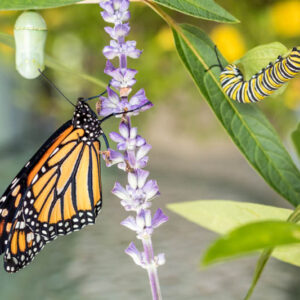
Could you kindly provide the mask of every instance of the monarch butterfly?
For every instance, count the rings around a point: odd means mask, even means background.
[[[244,103],[257,102],[272,94],[286,82],[297,75],[300,71],[300,49],[294,47],[291,52],[287,57],[278,56],[278,57],[274,64],[270,63],[258,73],[252,76],[251,80],[245,81],[242,73],[235,64],[230,64],[223,68],[219,59],[217,54],[218,65],[212,65],[221,67],[220,82],[221,86],[224,91],[232,100],[236,100],[240,103]],[[217,53],[216,49],[215,47],[216,55]]]
[[[108,148],[107,140],[101,128],[101,123],[113,115],[126,113],[134,110],[110,114],[99,121],[96,114],[86,102],[87,99],[79,98],[75,108],[73,118],[60,127],[41,147],[18,174],[8,187],[0,199],[0,254],[4,253],[4,267],[7,272],[15,272],[27,265],[44,246],[59,235],[64,235],[79,230],[89,224],[94,224],[102,205],[102,195],[100,171],[100,145],[99,136],[103,136]]]

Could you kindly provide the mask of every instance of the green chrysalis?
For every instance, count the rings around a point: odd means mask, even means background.
[[[38,69],[43,70],[44,68],[44,49],[46,40],[47,32],[47,26],[45,21],[40,14],[32,11],[28,11],[21,14],[18,18],[15,24],[14,31],[15,40],[16,48],[16,67],[18,72],[24,77],[28,79],[34,79],[40,75]]]

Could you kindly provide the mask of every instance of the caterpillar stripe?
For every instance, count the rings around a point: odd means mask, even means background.
[[[300,46],[297,50],[296,46],[286,58],[279,56],[274,64],[270,63],[258,73],[252,76],[251,80],[245,81],[243,75],[236,65],[231,64],[222,69],[220,76],[220,81],[223,91],[233,100],[235,100],[241,103],[246,103],[257,102],[272,94],[286,82],[295,77],[300,71]]]

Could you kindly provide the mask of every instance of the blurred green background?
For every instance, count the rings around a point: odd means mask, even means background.
[[[134,2],[131,6],[131,33],[129,38],[138,42],[138,48],[144,50],[140,60],[129,60],[129,67],[138,69],[136,89],[145,88],[148,97],[155,105],[153,109],[138,116],[134,121],[139,127],[139,131],[153,147],[150,153],[150,165],[151,177],[158,180],[162,196],[154,200],[153,206],[164,208],[166,203],[204,199],[224,199],[264,203],[288,208],[287,203],[268,187],[246,162],[223,130],[206,103],[202,99],[176,53],[171,32],[162,20],[145,5]],[[115,181],[125,183],[126,177],[115,167],[109,169],[102,165],[104,206],[96,225],[50,243],[27,268],[14,275],[6,274],[1,268],[0,299],[134,299],[151,299],[145,271],[135,266],[123,252],[135,235],[119,225],[127,215],[110,192]],[[3,191],[22,166],[55,129],[72,116],[73,108],[41,78],[30,81],[24,79],[15,71],[14,52],[0,43],[0,190]],[[164,299],[201,299],[226,300],[241,299],[250,284],[257,256],[219,265],[203,270],[199,269],[199,260],[204,250],[216,235],[185,220],[165,209],[171,220],[154,233],[154,245],[157,252],[166,252],[167,263],[159,271]],[[236,25],[227,25],[190,18],[174,12],[168,11],[179,23],[191,23],[200,27],[209,34],[228,61],[233,62],[254,46],[279,40],[289,48],[300,45],[300,1],[249,0],[245,1],[223,0],[220,4],[242,22]],[[103,72],[105,61],[101,51],[110,39],[103,29],[104,23],[99,14],[100,10],[97,5],[75,5],[41,11],[48,25],[48,38],[45,51],[70,67],[108,81]],[[284,93],[276,98],[268,98],[258,104],[275,126],[288,148],[294,153],[290,141],[290,132],[296,128],[299,119],[300,101],[300,76],[290,82]],[[299,279],[300,269],[272,259],[267,267],[252,299],[300,299]],[[99,93],[103,90],[73,74],[47,69],[44,71],[66,95],[75,102],[78,96],[90,97]],[[0,12],[0,31],[12,34],[14,23],[20,12]],[[103,125],[106,133],[117,129],[117,120],[112,120]]]

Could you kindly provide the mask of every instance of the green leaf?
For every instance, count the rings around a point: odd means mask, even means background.
[[[253,203],[241,202],[226,200],[199,200],[197,201],[192,201],[168,204],[167,208],[180,215],[190,221],[215,232],[221,234],[225,234],[237,227],[252,222],[262,221],[270,219],[276,219],[284,221],[288,219],[289,216],[294,210]]]
[[[75,75],[83,79],[88,81],[101,87],[106,88],[107,84],[101,80],[97,78],[82,72],[70,68],[65,65],[56,59],[48,55],[45,55],[45,65],[50,68],[69,73],[70,74]],[[13,36],[4,33],[0,33],[0,43],[4,44],[14,49],[15,47],[14,40]]]
[[[297,152],[299,158],[300,156],[300,123],[299,123],[297,128],[296,130],[292,132],[291,137],[292,140],[295,148]]]
[[[180,56],[195,82],[204,98],[208,103],[226,131],[252,166],[257,170],[269,185],[291,203],[296,206],[300,203],[300,173],[294,164],[290,156],[282,144],[276,132],[264,115],[258,108],[260,104],[240,104],[228,98],[221,88],[219,81],[219,77],[220,70],[215,69],[205,72],[210,66],[217,63],[217,59],[214,50],[214,45],[208,37],[196,27],[189,25],[183,25],[177,31],[173,30],[176,46]],[[226,66],[226,61],[220,56],[222,64]]]
[[[196,0],[153,0],[157,3],[165,6],[169,8],[180,12],[189,15],[203,19],[215,21],[220,22],[235,23],[240,21],[233,16],[224,9],[218,5],[212,0],[200,0],[202,1]]]
[[[266,221],[271,219],[281,221],[287,220],[293,211],[289,209],[282,208],[252,203],[240,202],[225,200],[200,200],[196,201],[168,204],[167,208],[194,223],[212,231],[223,235],[228,233],[235,228],[246,224],[252,222]],[[272,254],[272,256],[282,261],[298,266],[300,266],[300,249],[299,245],[291,245],[282,247],[276,248]]]
[[[267,248],[298,243],[300,243],[300,225],[282,221],[263,221],[265,222],[260,222],[244,225],[234,230],[215,241],[209,248],[204,255],[202,263],[206,265],[230,258],[247,254],[251,252]],[[299,245],[296,246],[300,249]]]
[[[67,5],[71,5],[82,0],[1,0],[0,3],[0,10],[20,10],[37,9],[41,9],[58,7]]]

